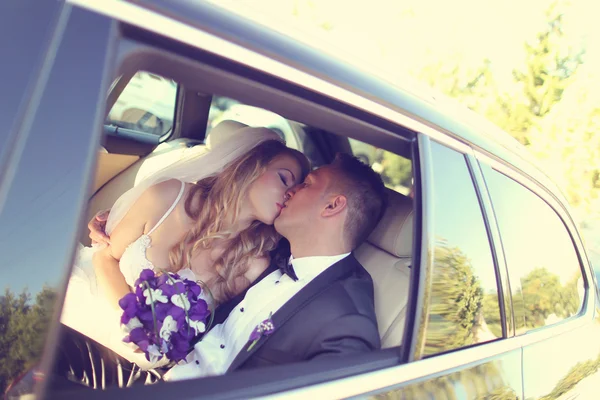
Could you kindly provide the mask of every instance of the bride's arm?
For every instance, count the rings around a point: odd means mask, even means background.
[[[130,292],[130,288],[120,270],[119,261],[123,253],[127,247],[145,233],[146,225],[155,222],[164,212],[163,198],[170,197],[168,186],[163,183],[150,188],[143,193],[121,221],[114,229],[111,234],[110,244],[95,253],[93,259],[93,264],[99,286],[107,299],[114,307],[119,308],[118,301],[125,295]]]

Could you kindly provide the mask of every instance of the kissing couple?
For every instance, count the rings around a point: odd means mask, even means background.
[[[352,155],[338,154],[332,163],[311,171],[308,159],[301,153],[287,147],[276,133],[266,128],[251,128],[236,124],[227,134],[216,128],[210,133],[211,147],[203,153],[180,160],[152,175],[122,195],[108,213],[99,213],[89,224],[94,246],[80,248],[68,286],[61,321],[64,326],[56,374],[72,382],[98,387],[113,385],[126,386],[137,380],[149,383],[161,379],[171,381],[217,375],[236,370],[336,357],[380,349],[380,341],[374,307],[373,280],[352,254],[377,225],[386,207],[385,188],[379,175]],[[167,369],[165,363],[151,361],[139,351],[124,343],[121,329],[119,300],[135,290],[135,282],[146,268],[158,273],[170,272],[202,283],[205,288],[201,295],[214,311],[213,324],[190,349],[185,359]],[[103,367],[102,377],[95,366],[101,360]]]

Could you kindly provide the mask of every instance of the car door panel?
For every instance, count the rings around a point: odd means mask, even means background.
[[[408,382],[397,387],[369,396],[373,399],[397,399],[410,400],[433,399],[437,400],[454,399],[476,400],[491,399],[501,400],[522,399],[522,381],[520,371],[515,366],[520,364],[522,350],[518,349],[495,356],[488,360],[446,370],[436,373],[414,382]],[[457,360],[461,360],[461,351],[447,354]],[[407,367],[418,367],[418,363]]]
[[[597,398],[595,389],[600,382],[600,364],[599,321],[593,316],[597,293],[583,249],[570,219],[556,198],[516,171],[484,157],[480,157],[480,164],[490,196],[500,234],[509,276],[515,320],[515,333],[523,348],[523,362],[524,394],[526,399]]]
[[[526,399],[597,399],[600,386],[600,331],[600,319],[596,317],[592,320],[585,318],[588,322],[581,326],[561,334],[556,334],[546,339],[523,346],[523,365],[524,391]]]

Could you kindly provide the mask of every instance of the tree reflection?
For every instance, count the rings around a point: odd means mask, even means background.
[[[493,339],[499,336],[493,332],[501,332],[498,299],[496,292],[490,293],[484,297],[484,291],[480,280],[476,274],[470,260],[458,247],[449,247],[446,240],[441,238],[437,240],[434,256],[434,263],[429,316],[424,354],[428,355],[450,350]],[[488,326],[487,318],[494,325],[493,329]]]
[[[517,289],[513,295],[513,302],[517,328],[521,328],[521,332],[526,328],[534,328],[544,326],[574,315],[579,309],[581,303],[578,288],[579,273],[564,285],[562,285],[559,276],[542,267],[538,267],[521,279],[521,287]]]
[[[558,398],[572,389],[581,381],[585,378],[597,372],[600,367],[600,356],[596,359],[578,363],[569,371],[565,377],[561,379],[550,393],[540,398],[540,400],[545,400],[558,399]]]
[[[400,399],[404,400],[439,399],[454,399],[499,400],[514,400],[520,397],[514,389],[508,383],[503,373],[506,368],[500,359],[482,364],[460,371],[455,372],[423,382],[413,384],[371,397],[375,399]]]
[[[31,302],[31,294],[26,290],[18,294],[13,293],[8,288],[0,298],[0,393],[4,393],[10,382],[39,361],[42,353],[47,330],[51,320],[57,292],[46,286],[36,295],[35,302]]]

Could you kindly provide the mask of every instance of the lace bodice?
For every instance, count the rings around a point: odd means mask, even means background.
[[[124,276],[126,281],[129,286],[133,287],[142,270],[147,269],[155,270],[156,269],[153,263],[147,259],[146,253],[148,248],[151,247],[151,238],[148,234],[144,234],[128,246],[123,253],[119,263],[120,270]]]

